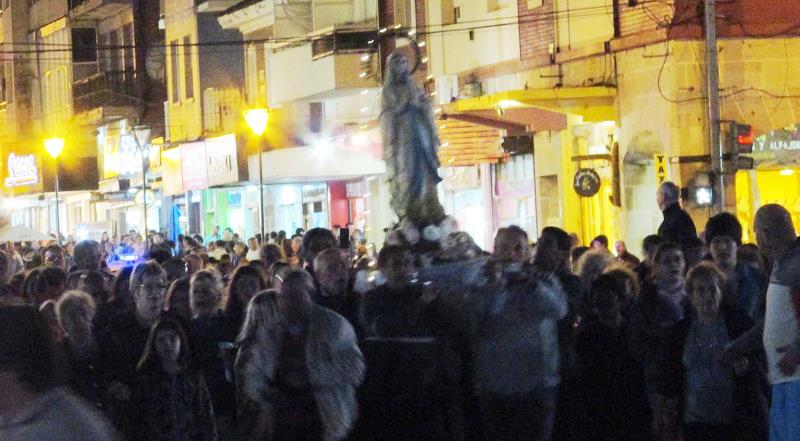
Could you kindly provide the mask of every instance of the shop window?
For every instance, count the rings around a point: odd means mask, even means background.
[[[415,26],[414,5],[414,0],[395,0],[393,4],[394,24],[410,28]]]
[[[7,85],[6,74],[6,67],[7,67],[6,63],[0,63],[0,103],[4,103],[8,101]]]
[[[501,181],[514,181],[529,180],[533,179],[534,169],[533,158],[533,154],[527,154],[525,155],[514,155],[507,161],[496,166],[497,174],[497,179]]]
[[[319,102],[313,102],[309,104],[309,130],[313,133],[319,133],[322,131],[324,115],[324,110],[323,103]]]
[[[73,62],[97,62],[97,43],[96,30],[93,28],[72,28],[72,58]]]
[[[170,42],[170,54],[169,58],[171,77],[171,87],[172,91],[171,96],[173,104],[180,102],[180,87],[179,76],[180,72],[179,65],[179,61],[178,40],[174,40]]]
[[[542,225],[549,225],[560,226],[564,224],[561,218],[561,212],[559,200],[559,184],[557,175],[539,176],[538,183],[539,206],[541,215],[540,217]]]
[[[446,25],[455,24],[457,21],[457,15],[459,15],[454,4],[454,0],[441,0],[441,24]]]
[[[194,87],[193,78],[193,74],[191,52],[191,40],[189,35],[183,37],[183,47],[184,63],[183,63],[185,87],[185,99],[192,99],[194,95],[193,85]]]
[[[122,61],[123,63],[122,70],[127,71],[131,71],[135,70],[134,61],[134,40],[133,23],[127,23],[122,29]]]
[[[246,96],[248,104],[252,106],[263,107],[266,103],[266,81],[265,50],[263,44],[250,44],[247,46],[246,59]]]

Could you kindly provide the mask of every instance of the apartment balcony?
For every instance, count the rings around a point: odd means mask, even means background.
[[[360,75],[363,69],[361,58],[370,54],[370,41],[377,37],[377,31],[347,27],[328,30],[311,36],[311,43],[306,37],[296,42],[290,42],[274,47],[267,59],[269,96],[272,106],[297,100],[311,100],[347,96],[363,89],[378,87],[378,81]],[[373,60],[373,70],[378,71],[377,60]]]
[[[99,21],[117,14],[127,7],[131,4],[131,0],[69,0],[69,14],[71,19],[91,20],[95,20]]]
[[[204,13],[220,13],[236,5],[241,1],[239,0],[196,0],[197,12]]]
[[[136,112],[139,100],[138,86],[135,80],[135,73],[131,71],[110,71],[95,74],[74,82],[72,87],[73,103],[73,110],[76,115],[90,112],[98,113],[91,118],[98,120],[110,118],[130,116]]]
[[[208,88],[203,91],[203,134],[211,136],[236,132],[237,125],[241,124],[243,105],[242,92],[237,88]]]

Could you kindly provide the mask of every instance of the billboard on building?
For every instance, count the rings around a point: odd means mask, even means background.
[[[230,183],[234,183],[239,181],[239,172],[237,160],[237,148],[236,137],[233,133],[218,137],[210,138],[205,141],[205,145],[207,176],[207,180],[208,186],[215,186]]]
[[[198,190],[202,190],[208,187],[208,177],[206,163],[205,142],[196,142],[181,144],[180,149],[183,191]]]

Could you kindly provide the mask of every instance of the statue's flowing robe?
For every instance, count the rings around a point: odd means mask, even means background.
[[[386,162],[392,207],[400,218],[408,218],[416,223],[439,223],[444,217],[444,211],[438,199],[436,186],[441,180],[438,174],[439,162],[437,155],[439,141],[431,107],[423,93],[416,85],[403,83],[384,86],[382,118],[384,157]],[[400,90],[393,90],[394,86]]]

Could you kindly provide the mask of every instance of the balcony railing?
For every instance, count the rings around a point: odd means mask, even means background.
[[[379,34],[375,31],[369,30],[337,30],[312,40],[312,57],[317,58],[333,54],[364,52],[371,49],[370,41],[375,40]]]
[[[131,71],[109,71],[93,75],[73,83],[73,105],[75,114],[102,107],[119,107],[136,105],[138,98],[138,87],[136,83],[135,72]]]
[[[359,75],[363,68],[363,57],[371,52],[373,48],[370,42],[376,40],[379,32],[373,29],[364,29],[364,26],[347,25],[342,28],[330,28],[312,35],[312,41],[308,43],[308,38],[298,38],[273,47],[269,60],[267,82],[269,90],[270,103],[276,105],[299,100],[353,93],[379,86],[372,78]],[[376,64],[372,70],[380,69]]]

